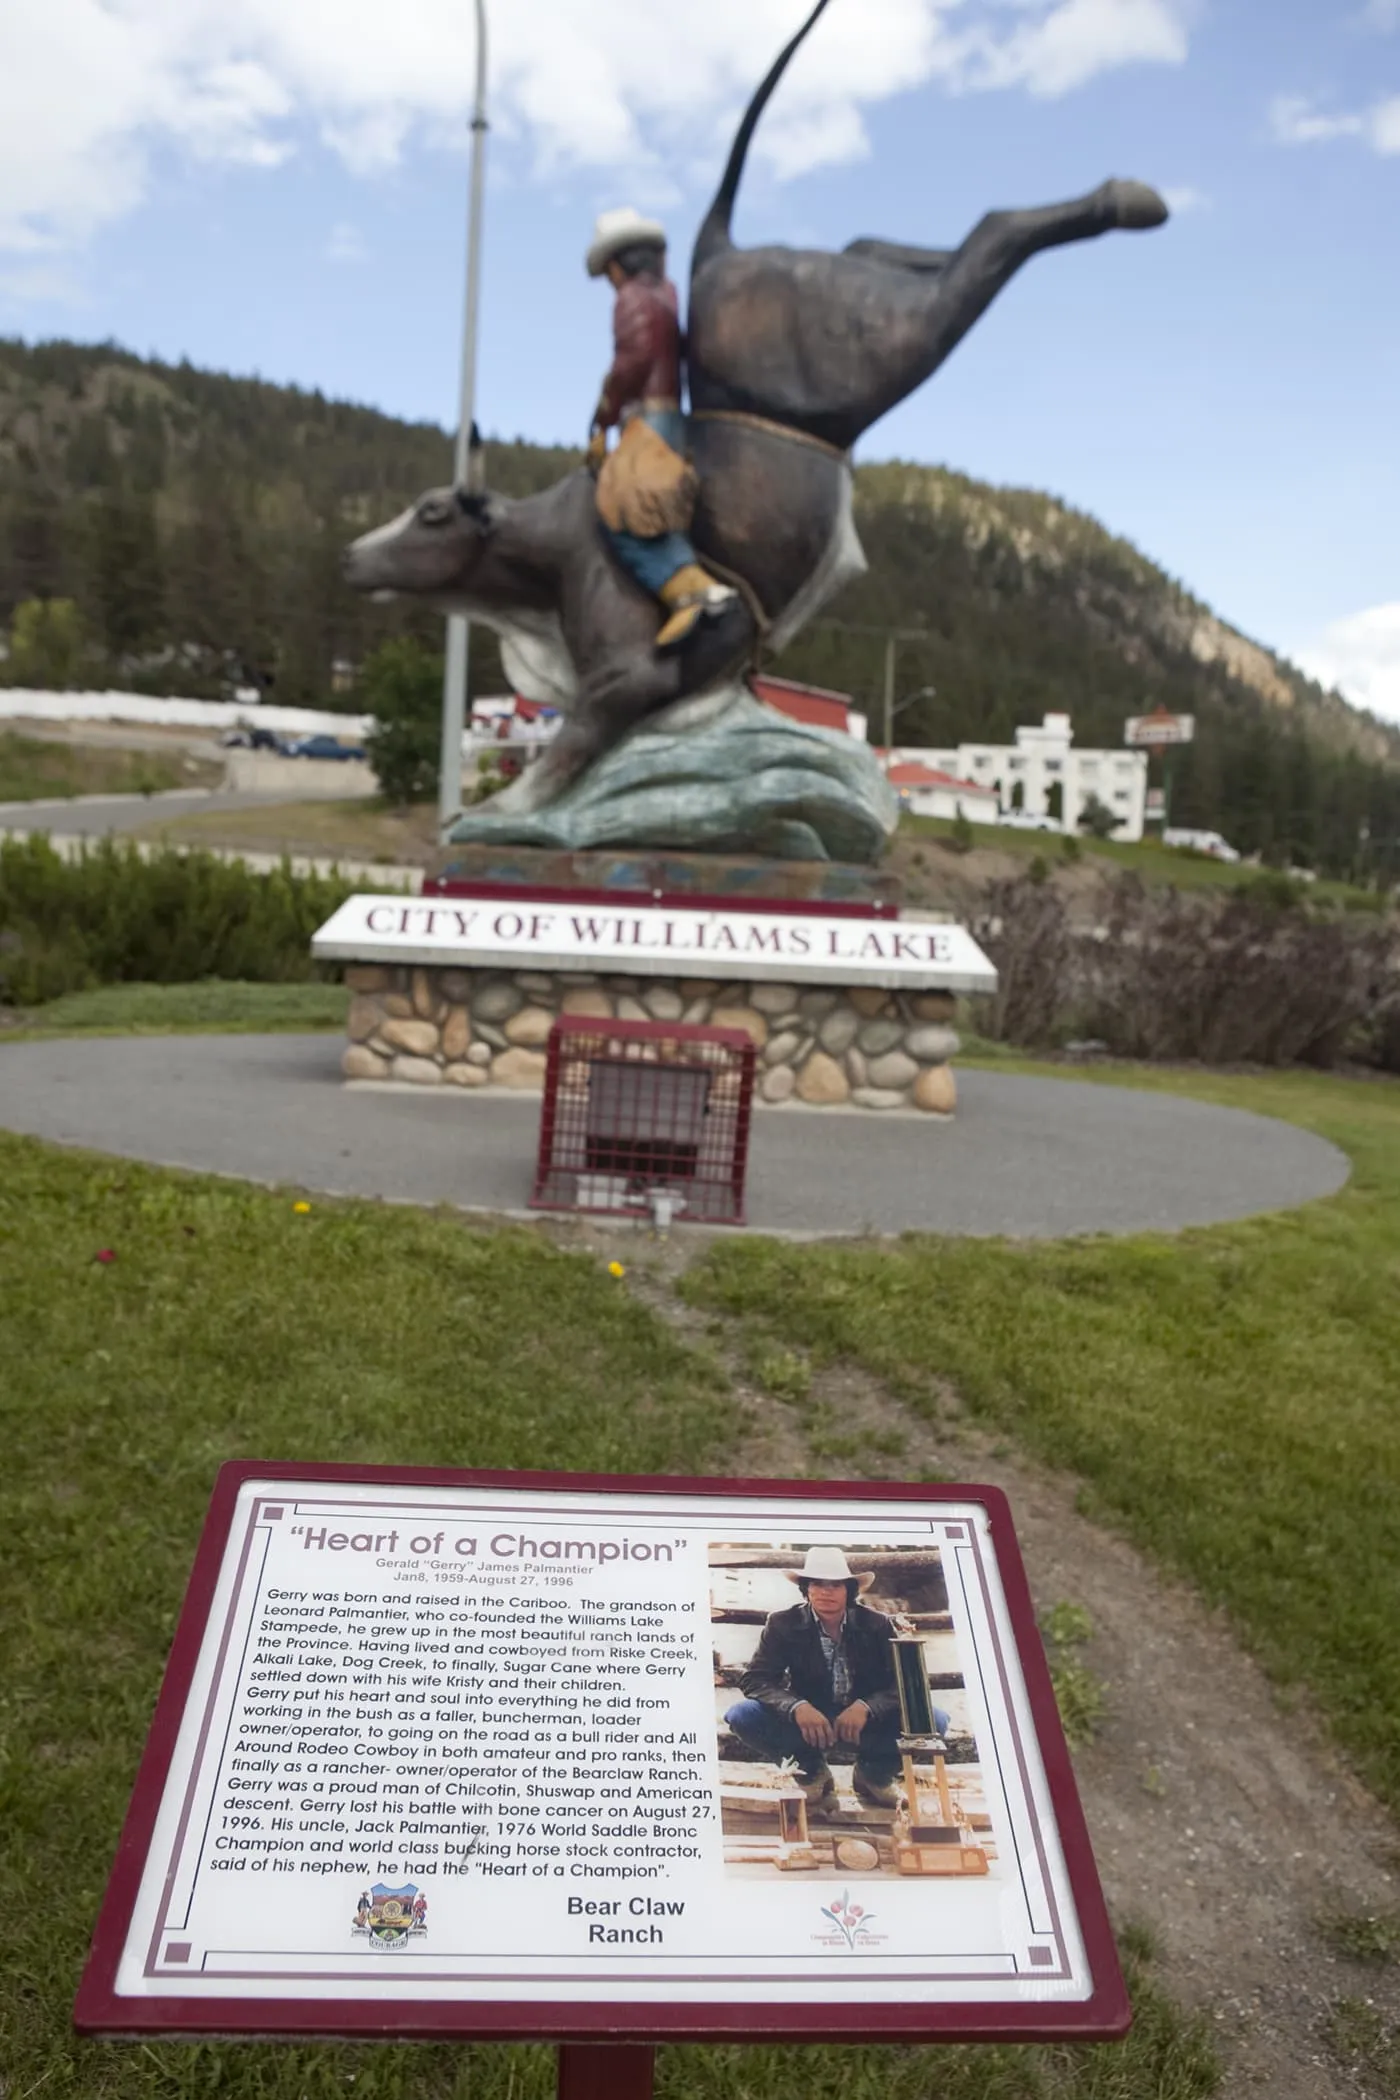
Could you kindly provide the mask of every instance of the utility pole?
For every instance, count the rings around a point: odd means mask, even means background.
[[[477,35],[476,83],[472,119],[464,320],[460,372],[459,412],[454,461],[454,484],[467,487],[471,471],[471,443],[475,425],[475,388],[481,230],[487,122],[486,109],[487,42],[484,0],[475,0]],[[461,805],[462,740],[466,723],[470,626],[465,615],[452,614],[447,623],[440,766],[439,831],[444,836],[459,813]]]
[[[893,740],[894,710],[894,691],[896,656],[896,634],[892,631],[886,638],[884,657],[884,689],[883,698],[884,730],[883,739],[886,756],[886,772],[890,769]]]
[[[886,755],[885,770],[889,771],[895,717],[905,703],[895,704],[896,650],[900,642],[928,642],[931,638],[926,629],[905,630],[827,619],[814,622],[814,626],[829,631],[880,637],[884,637],[883,680],[883,744]],[[935,688],[925,685],[908,699],[922,698],[933,693]]]

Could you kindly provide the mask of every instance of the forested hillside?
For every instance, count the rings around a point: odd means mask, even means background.
[[[142,360],[112,346],[0,341],[0,627],[28,600],[73,600],[81,624],[80,659],[60,653],[54,676],[210,695],[253,677],[290,704],[333,704],[333,664],[354,666],[386,634],[411,630],[435,640],[441,624],[406,607],[365,604],[342,588],[337,564],[343,543],[448,474],[451,445],[445,432],[298,390]],[[1008,740],[1016,725],[1058,708],[1072,714],[1079,743],[1120,744],[1124,716],[1160,705],[1197,714],[1198,743],[1178,757],[1173,820],[1222,829],[1242,847],[1362,876],[1400,859],[1400,737],[1226,626],[1131,546],[1045,494],[992,488],[942,470],[895,463],[858,468],[856,502],[870,569],[781,660],[784,672],[853,692],[879,728],[883,641],[863,628],[915,630],[898,648],[898,695],[935,688],[899,714],[900,743]],[[516,441],[487,443],[489,484],[518,495],[558,477],[579,455]],[[473,679],[491,689],[501,682],[493,644],[477,629]]]

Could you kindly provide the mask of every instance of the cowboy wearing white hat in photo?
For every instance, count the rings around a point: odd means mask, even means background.
[[[854,1791],[872,1805],[894,1808],[899,1800],[893,1783],[899,1771],[899,1705],[891,1646],[894,1628],[889,1616],[857,1600],[875,1581],[873,1573],[854,1574],[841,1547],[813,1546],[807,1551],[802,1570],[788,1575],[802,1593],[802,1602],[769,1615],[751,1664],[741,1680],[742,1698],[725,1715],[730,1729],[747,1746],[772,1761],[794,1760],[808,1804],[815,1805],[836,1789],[824,1752],[840,1743],[854,1749]],[[949,1716],[934,1709],[939,1734],[947,1732]]]
[[[665,274],[666,234],[660,223],[626,207],[599,215],[586,260],[590,277],[606,277],[617,292],[614,313],[614,360],[602,387],[591,430],[587,461],[598,477],[597,510],[611,546],[625,569],[668,610],[655,644],[660,651],[679,647],[701,618],[721,613],[737,597],[733,589],[716,581],[700,566],[689,533],[698,485],[688,458],[685,420],[681,410],[681,338],[677,292]],[[616,425],[622,430],[619,445],[609,454],[605,434]]]

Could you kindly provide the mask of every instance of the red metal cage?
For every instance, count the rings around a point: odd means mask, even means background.
[[[742,1224],[755,1069],[755,1046],[745,1032],[653,1020],[619,1020],[565,1015],[556,1020],[550,1032],[533,1207],[622,1215],[651,1214],[664,1224],[674,1218],[713,1223]]]

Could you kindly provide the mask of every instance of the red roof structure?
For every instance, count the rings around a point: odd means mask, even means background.
[[[813,726],[849,733],[849,717],[853,706],[848,695],[766,674],[752,676],[751,685],[758,698],[789,718]]]
[[[963,793],[973,794],[995,800],[993,789],[979,783],[963,780],[915,761],[901,761],[888,769],[887,776],[892,786],[911,788],[940,787]],[[876,753],[883,758],[884,753]]]

